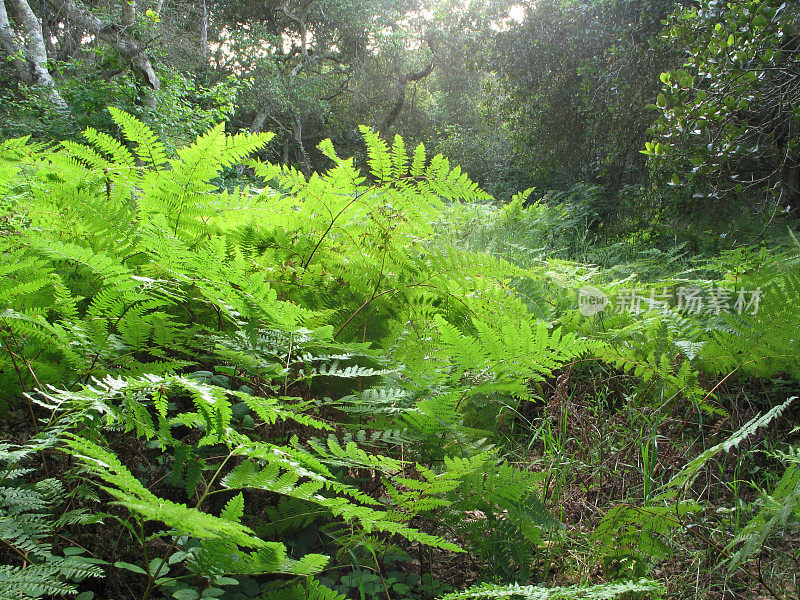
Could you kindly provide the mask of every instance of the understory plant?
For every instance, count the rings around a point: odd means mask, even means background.
[[[733,376],[797,378],[797,313],[779,300],[798,296],[797,260],[785,253],[766,272],[731,275],[732,258],[670,280],[715,288],[757,284],[764,289],[763,313],[690,317],[659,306],[583,318],[575,307],[575,283],[597,286],[610,294],[630,284],[653,290],[653,281],[618,280],[596,268],[506,246],[494,253],[442,229],[442,214],[462,225],[480,203],[484,242],[528,219],[547,219],[544,204],[526,210],[522,193],[508,209],[492,209],[489,197],[446,159],[362,128],[367,168],[363,171],[325,140],[318,147],[330,168],[310,176],[284,165],[248,160],[270,142],[271,134],[227,136],[219,125],[172,153],[144,123],[117,109],[109,109],[122,139],[87,128],[84,143],[68,141],[53,149],[13,139],[0,145],[0,379],[5,409],[28,440],[2,448],[2,541],[15,562],[0,572],[0,590],[14,599],[80,592],[82,600],[124,594],[138,598],[342,598],[435,598],[477,582],[478,586],[445,598],[659,597],[663,587],[644,579],[675,550],[671,539],[698,528],[708,504],[688,494],[698,472],[792,409],[787,394],[723,443],[692,450],[697,457],[666,477],[660,470],[659,429],[676,405],[701,420],[728,417],[721,389]],[[601,508],[592,529],[576,533],[565,508],[575,473],[586,467],[575,456],[574,399],[585,365],[599,365],[589,380],[605,378],[603,392],[594,392],[595,414],[639,410],[645,417],[632,424],[642,468],[640,489]],[[792,528],[797,508],[797,478],[792,451],[782,447],[786,469],[733,538],[717,543],[729,568],[748,569],[759,543]],[[610,581],[554,582],[551,571],[575,548]],[[223,190],[213,183],[226,169],[251,172],[252,185]],[[609,386],[614,379],[628,382],[623,402]],[[77,524],[91,532],[93,541],[73,542]],[[67,504],[58,515],[50,503],[59,496]],[[445,565],[461,572],[444,583]]]

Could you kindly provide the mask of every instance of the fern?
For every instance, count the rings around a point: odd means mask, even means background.
[[[489,394],[496,391],[521,397],[529,397],[528,382],[542,380],[567,361],[584,353],[591,347],[591,343],[577,339],[573,334],[564,334],[560,329],[549,333],[545,323],[532,324],[528,321],[516,322],[502,319],[491,324],[481,320],[473,319],[474,335],[466,335],[438,315],[434,320],[439,330],[442,347],[451,355],[449,359],[455,381],[468,376],[472,381],[471,394]]]
[[[218,476],[229,458],[239,456],[248,458],[218,479],[222,489],[267,492],[317,506],[323,517],[340,519],[368,532],[381,532],[452,550],[458,550],[458,546],[407,526],[409,519],[375,508],[376,501],[354,488],[336,480],[324,462],[345,463],[358,468],[392,467],[387,458],[369,456],[352,442],[343,447],[332,441],[324,448],[317,446],[322,455],[318,458],[296,445],[282,446],[255,441],[235,430],[232,423],[233,413],[228,397],[239,397],[269,419],[294,417],[291,411],[284,413],[275,404],[241,392],[230,393],[192,378],[151,376],[132,380],[106,378],[80,392],[55,391],[41,396],[38,401],[63,415],[58,421],[65,427],[81,421],[96,423],[95,413],[106,415],[107,424],[121,426],[145,439],[157,438],[164,447],[179,446],[170,432],[171,427],[184,426],[201,429],[204,433],[197,444],[228,445],[229,457],[218,466]],[[219,518],[196,508],[157,497],[144,486],[114,454],[86,438],[64,433],[69,453],[80,460],[86,470],[101,481],[103,489],[139,519],[161,522],[175,535],[186,535],[200,541],[203,549],[192,559],[192,568],[203,574],[229,574],[286,573],[300,575],[316,572],[325,565],[326,557],[310,554],[300,559],[290,559],[283,544],[264,540],[239,522],[241,510],[237,504],[230,505]],[[164,401],[164,395],[187,393],[196,412],[182,412],[170,418],[170,403]],[[145,393],[152,396],[152,410],[148,409]],[[211,491],[212,479],[206,486],[203,498]]]
[[[310,446],[328,465],[340,467],[365,467],[379,470],[388,473],[398,472],[402,470],[403,463],[386,456],[376,455],[369,455],[353,441],[348,442],[343,447],[335,437],[329,436],[325,443],[315,440],[310,440]]]
[[[724,549],[730,554],[726,561],[729,572],[734,570],[761,551],[770,538],[788,529],[795,527],[800,516],[800,474],[798,454],[787,456],[789,465],[771,493],[764,495],[763,506],[734,539]]]
[[[115,107],[109,107],[109,112],[127,140],[136,145],[136,153],[140,160],[155,167],[159,167],[166,163],[166,153],[164,148],[153,131],[146,125],[131,115]]]
[[[664,591],[663,586],[655,582],[644,580],[639,581],[617,582],[591,586],[577,586],[547,588],[535,586],[482,584],[461,592],[457,592],[445,595],[439,600],[512,600],[517,598],[527,600],[565,600],[580,599],[612,600],[618,598],[639,598],[653,600],[661,598]]]
[[[526,471],[506,462],[497,462],[494,451],[483,455],[491,458],[482,468],[465,474],[457,490],[448,495],[451,503],[444,519],[468,544],[474,553],[489,565],[490,572],[504,580],[529,580],[535,576],[533,570],[535,557],[544,542],[558,536],[561,525],[548,509],[541,497],[541,490],[544,484],[545,474]]]
[[[671,312],[664,313],[650,312],[642,319],[629,325],[616,329],[606,337],[608,343],[597,346],[596,354],[611,365],[630,373],[644,383],[660,385],[666,398],[671,399],[681,396],[693,401],[702,409],[711,413],[720,411],[706,401],[706,394],[698,382],[699,374],[693,363],[696,353],[692,351],[694,340],[700,337],[694,324]],[[679,357],[686,352],[689,359],[676,359],[676,353]],[[703,349],[702,344],[697,350]]]
[[[400,535],[409,540],[454,551],[460,551],[459,547],[434,536],[421,532],[404,525],[404,519],[399,520],[390,513],[376,510],[367,506],[354,504],[343,497],[327,498],[319,493],[327,486],[332,486],[344,492],[355,493],[353,491],[305,471],[298,473],[296,469],[286,470],[281,469],[279,463],[274,462],[261,470],[253,463],[249,461],[241,464],[222,480],[223,485],[231,490],[244,489],[264,490],[322,506],[333,515],[342,519],[346,522],[355,522],[368,533],[374,531]],[[302,475],[313,476],[309,481],[299,482]],[[372,499],[356,493],[356,497],[363,501]]]
[[[74,583],[88,577],[100,577],[104,576],[103,561],[80,556],[81,552],[57,554],[53,544],[58,526],[97,521],[79,512],[56,519],[53,509],[64,494],[63,484],[55,479],[45,479],[37,481],[24,481],[32,470],[23,466],[33,455],[52,445],[53,439],[44,438],[24,446],[0,445],[0,540],[7,549],[11,549],[11,562],[0,566],[0,599],[25,600],[76,594],[77,589]]]
[[[265,595],[263,600],[345,600],[345,596],[327,588],[312,579],[308,579],[306,582],[285,587],[269,592]]]
[[[119,503],[148,520],[160,521],[180,532],[194,536],[200,539],[227,540],[244,547],[255,548],[268,547],[267,543],[255,537],[250,529],[237,524],[161,498],[157,498],[139,482],[115,455],[101,448],[90,441],[73,436],[67,436],[66,441],[71,454],[82,461],[88,470],[106,484],[103,489],[118,499]]]
[[[773,272],[766,268],[764,276],[746,280],[742,288],[758,293],[760,301],[756,315],[752,314],[753,308],[741,314],[722,315],[715,325],[711,338],[700,354],[701,360],[708,371],[725,375],[738,371],[764,377],[783,371],[790,373],[795,377],[800,377],[795,358],[800,347],[800,341],[793,333],[800,325],[800,319],[795,308],[800,300],[800,276],[795,269]]]
[[[667,505],[650,505],[642,507],[623,505],[616,506],[609,510],[591,536],[602,545],[596,551],[603,559],[607,570],[620,576],[627,575],[629,570],[636,574],[646,571],[652,564],[669,556],[675,551],[669,540],[671,535],[683,529],[688,517],[702,511],[702,506],[692,501],[678,501]]]
[[[532,581],[543,551],[564,533],[539,493],[545,477],[500,459],[510,450],[496,417],[540,396],[552,378],[586,358],[630,374],[641,397],[686,397],[706,412],[722,412],[706,375],[796,373],[798,279],[789,261],[745,282],[764,288],[764,315],[690,317],[652,312],[582,321],[574,309],[575,282],[620,288],[635,281],[545,254],[588,222],[597,190],[585,188],[547,194],[547,201],[526,207],[534,191],[522,192],[505,208],[488,204],[489,197],[446,159],[365,128],[367,170],[338,155],[329,139],[318,146],[332,167],[310,177],[289,166],[254,163],[264,189],[221,192],[213,180],[265,147],[270,136],[226,135],[220,125],[170,155],[151,129],[124,112],[110,109],[124,141],[88,128],[83,143],[68,142],[50,150],[4,141],[0,165],[0,250],[6,258],[0,270],[0,382],[12,403],[28,398],[37,425],[49,425],[86,480],[99,484],[59,520],[45,501],[66,488],[49,479],[22,485],[35,472],[17,464],[0,486],[6,513],[0,525],[8,543],[38,560],[4,567],[0,585],[15,585],[17,596],[65,593],[82,566],[56,554],[52,528],[90,522],[95,502],[118,504],[112,513],[146,554],[151,552],[141,528],[179,550],[169,578],[160,571],[175,555],[150,556],[142,569],[152,589],[176,577],[269,576],[271,597],[337,598],[311,578],[333,561],[379,559],[383,550],[428,545],[448,553],[464,550],[506,581]],[[641,507],[623,503],[608,510],[591,539],[608,567],[647,566],[672,552],[674,536],[704,508],[687,496],[701,468],[786,410],[785,404],[699,456]],[[747,562],[759,544],[790,525],[797,503],[797,470],[791,466],[728,551],[733,566]],[[601,598],[661,592],[645,581],[570,588],[483,585],[451,598]],[[153,460],[139,470],[122,450],[132,446]],[[652,271],[665,254],[651,253],[641,263]],[[331,543],[302,538],[311,529],[326,533]],[[728,273],[719,273],[720,286],[735,284]]]
[[[618,505],[607,513],[593,534],[594,539],[601,543],[598,553],[617,562],[615,566],[620,567],[619,560],[634,560],[634,568],[638,568],[635,563],[645,563],[668,557],[673,550],[668,541],[670,533],[683,530],[687,525],[689,515],[702,511],[702,505],[692,500],[684,498],[694,480],[706,464],[721,452],[727,452],[735,448],[761,428],[768,425],[790,406],[794,398],[751,420],[724,441],[708,449],[693,459],[664,486],[647,506]],[[766,524],[762,516],[751,523],[743,538],[737,539],[736,543],[747,539],[754,540],[759,538],[760,534],[768,535],[778,523]],[[752,553],[754,547],[745,544],[733,564],[739,564],[744,557]],[[794,509],[794,498],[789,485],[786,489],[788,499],[784,505],[790,511]]]
[[[760,428],[767,426],[784,412],[797,398],[793,397],[782,404],[774,407],[764,414],[749,421],[724,441],[709,448],[692,460],[666,484],[661,496],[666,498],[686,489],[705,465],[720,452],[729,452],[751,436]]]

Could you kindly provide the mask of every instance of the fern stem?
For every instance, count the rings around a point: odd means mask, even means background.
[[[155,582],[163,568],[167,563],[169,558],[172,554],[178,542],[179,536],[176,535],[167,551],[159,564],[153,573],[150,573],[149,564],[147,558],[146,547],[144,548],[145,558],[145,562],[148,572],[148,582],[147,587],[142,597],[142,600],[149,600],[155,586]],[[195,506],[198,510],[202,503],[211,494],[211,487],[219,476],[222,470],[233,455],[231,451],[224,459],[219,466],[212,477],[206,485],[205,490]]]
[[[23,561],[23,565],[27,565],[29,562],[27,555],[6,540],[0,537],[0,541],[8,547],[15,553],[21,557]]]
[[[354,196],[354,198],[349,202],[332,218],[331,222],[323,233],[308,257],[302,266],[303,270],[307,268],[316,252],[335,224],[345,211],[367,194],[374,190],[378,189],[380,186],[377,184],[368,188],[361,193]]]
[[[303,269],[307,269],[313,257],[328,234],[332,229],[336,221],[344,212],[348,208],[357,201],[358,197],[357,197],[340,210],[340,211],[332,220],[312,250],[308,257],[304,262],[302,266]]]
[[[24,382],[21,371],[17,363],[16,355],[7,344],[7,341],[4,337],[3,342],[4,346],[6,346],[6,350],[10,357],[22,389],[23,393],[32,421],[35,433],[39,434],[35,416],[30,399],[28,397],[25,393],[27,387]]]
[[[95,558],[98,556],[90,550],[79,544],[71,539],[56,533],[55,536],[56,537],[71,544],[71,545],[79,548],[86,552],[91,556]]]
[[[336,332],[333,336],[333,339],[336,339],[342,332],[362,310],[368,306],[371,302],[380,297],[393,292],[398,291],[394,288],[392,288],[376,294],[375,293],[358,308],[347,320]]]
[[[104,344],[106,343],[112,334],[114,327],[115,329],[127,313],[127,312],[135,306],[137,302],[132,302],[131,304],[125,307],[119,316],[114,322],[113,327],[109,327],[108,333],[104,339]],[[95,355],[85,377],[85,383],[88,384],[91,374],[95,367],[100,357],[101,353],[99,350]],[[77,384],[78,379],[73,385]]]
[[[423,283],[418,283],[405,286],[407,288],[421,287],[430,288],[461,303],[470,314],[475,314],[470,307],[464,300],[453,294],[437,287],[431,284]],[[340,328],[334,335],[333,338],[334,340],[350,322],[365,308],[374,300],[388,293],[397,292],[397,288],[393,288],[377,294],[376,294],[358,308],[355,312]]]

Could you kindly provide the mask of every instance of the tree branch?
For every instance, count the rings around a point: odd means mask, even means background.
[[[23,52],[17,41],[15,34],[11,26],[5,5],[4,0],[0,0],[0,47],[13,65],[21,80],[26,83],[31,83],[29,74],[24,60],[22,60]]]
[[[9,5],[13,7],[21,29],[21,35],[24,46],[24,50],[17,44],[3,0],[0,0],[0,43],[5,53],[9,56],[21,79],[25,83],[39,86],[45,96],[58,110],[68,113],[69,107],[58,91],[47,66],[48,60],[47,51],[40,21],[26,0],[10,0]]]
[[[396,91],[396,100],[393,108],[384,121],[380,129],[381,133],[385,133],[389,129],[399,116],[404,108],[406,97],[406,90],[408,83],[419,81],[432,73],[434,66],[434,60],[432,59],[429,65],[421,71],[404,74],[399,72]]]
[[[134,72],[147,86],[156,92],[160,87],[160,81],[144,48],[134,39],[125,33],[125,28],[113,23],[106,22],[101,20],[78,1],[70,0],[46,0],[48,4],[72,21],[82,26],[87,30],[93,33],[100,39],[112,46],[129,62]],[[155,99],[153,96],[149,102],[151,108],[155,108]]]

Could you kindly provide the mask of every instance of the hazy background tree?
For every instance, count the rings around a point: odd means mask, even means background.
[[[516,159],[540,186],[566,188],[578,182],[589,182],[601,185],[607,200],[602,212],[612,214],[618,209],[616,198],[624,186],[641,185],[646,181],[645,160],[640,153],[654,116],[646,107],[655,95],[658,83],[657,74],[675,62],[669,51],[658,39],[662,20],[676,4],[666,0],[620,0],[611,2],[543,0],[525,3],[525,21],[499,34],[492,58],[502,90],[500,112],[508,123]]]
[[[31,133],[39,139],[75,136],[87,125],[112,132],[105,106],[114,105],[138,115],[175,146],[186,142],[216,121],[225,120],[230,132],[273,130],[278,137],[266,152],[274,160],[294,165],[307,174],[328,164],[314,147],[328,136],[347,154],[361,153],[360,123],[447,155],[502,200],[522,189],[536,185],[535,199],[552,190],[590,190],[582,199],[593,227],[612,224],[627,229],[670,212],[722,213],[794,211],[800,199],[800,162],[797,156],[798,55],[797,7],[776,1],[737,0],[728,6],[706,1],[681,9],[674,0],[271,0],[257,2],[203,0],[0,0],[0,137]]]

